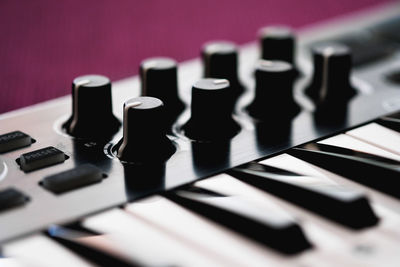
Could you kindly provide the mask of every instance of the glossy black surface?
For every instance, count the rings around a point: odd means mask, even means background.
[[[348,156],[353,159],[371,163],[372,164],[378,164],[384,167],[397,169],[400,165],[400,162],[398,161],[383,157],[377,155],[359,151],[352,149],[346,148],[330,145],[318,143],[312,143],[302,146],[306,149],[343,155],[344,156]]]
[[[249,164],[235,168],[228,173],[245,182],[255,186],[261,189],[314,212],[319,215],[337,222],[347,227],[355,229],[361,229],[373,226],[378,223],[378,219],[372,209],[366,196],[362,193],[356,190],[333,184],[325,183],[321,178],[315,177],[307,177],[283,170],[258,163],[249,163]]]
[[[400,119],[393,118],[389,117],[384,117],[380,119],[377,122],[385,127],[389,128],[395,131],[400,132]]]
[[[365,153],[356,152],[351,156],[351,150],[333,147],[328,145],[314,144],[316,143],[307,145],[303,148],[295,148],[288,151],[289,154],[298,158],[342,176],[393,196],[400,199],[400,182],[398,178],[400,174],[399,165],[397,164],[388,164],[387,161],[377,157],[377,161],[373,158],[376,157]]]
[[[293,221],[287,218],[271,212],[255,207],[252,202],[248,202],[244,199],[228,196],[215,196],[208,193],[204,194],[181,191],[165,195],[172,201],[221,224],[231,229],[257,241],[284,254],[295,254],[311,248],[312,246],[304,235],[300,226]]]

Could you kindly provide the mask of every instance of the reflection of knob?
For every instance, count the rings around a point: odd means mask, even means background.
[[[351,51],[347,46],[339,44],[322,44],[313,48],[314,74],[310,85],[305,89],[305,93],[313,100],[317,107],[322,105],[336,103],[343,103],[355,95],[355,90],[350,83],[350,75],[352,62],[351,57]]]
[[[165,134],[167,132],[163,118],[163,114],[164,106],[162,101],[156,98],[150,97],[138,97],[129,100],[124,103],[123,118],[123,137],[117,146],[117,157],[122,161],[138,163],[153,162],[165,160],[171,156],[175,152],[175,147]]]
[[[72,86],[72,115],[68,121],[64,125],[64,127],[68,133],[75,137],[88,138],[105,138],[109,137],[118,131],[120,123],[112,113],[112,106],[111,85],[110,81],[107,77],[99,75],[86,75],[74,79]]]
[[[295,116],[299,111],[299,107],[293,99],[293,83],[295,75],[292,65],[287,62],[281,61],[276,61],[258,60],[255,73],[256,81],[256,87],[255,96],[253,101],[248,108],[249,114],[253,117],[260,120],[279,120]]]
[[[196,82],[192,88],[191,117],[189,121],[182,127],[186,135],[194,140],[209,141],[228,138],[234,136],[239,131],[240,127],[234,120],[232,117],[232,112],[231,103],[226,99],[230,99],[230,85],[228,80],[224,79],[219,79],[205,78]]]
[[[142,95],[155,97],[161,99],[165,104],[164,112],[166,113],[165,117],[168,126],[171,126],[179,114],[184,110],[184,103],[179,99],[178,94],[177,67],[177,63],[173,59],[167,58],[150,58],[142,61],[140,68],[140,73],[142,89]]]
[[[262,54],[262,59],[271,60],[276,60],[285,61],[294,64],[295,35],[291,29],[287,27],[283,26],[269,26],[261,29],[259,34],[260,38]]]
[[[216,41],[205,44],[202,50],[202,56],[204,67],[204,77],[209,78],[214,78],[225,79],[229,80],[234,98],[238,96],[242,93],[244,89],[239,80],[237,71],[238,59],[238,50],[235,44],[231,42],[225,41]]]

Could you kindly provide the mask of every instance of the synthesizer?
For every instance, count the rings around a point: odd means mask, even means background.
[[[174,59],[163,57],[148,58],[141,63],[139,75],[115,82],[102,75],[84,74],[72,80],[71,95],[0,115],[0,266],[398,266],[400,261],[400,78],[400,4],[392,3],[296,31],[282,25],[269,25],[259,30],[256,42],[240,46],[225,40],[210,41],[202,46],[200,58],[178,64]]]

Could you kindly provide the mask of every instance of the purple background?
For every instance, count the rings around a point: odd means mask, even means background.
[[[286,0],[204,0],[200,1],[180,0],[144,0],[140,1],[126,0],[0,0],[0,113],[60,96],[70,93],[70,82],[76,76],[89,73],[96,73],[108,76],[114,81],[137,73],[140,61],[149,56],[170,56],[180,61],[196,57],[203,42],[215,39],[229,39],[241,44],[254,40],[258,28],[273,23],[284,23],[296,28],[319,21],[385,2],[381,0],[301,0],[296,1]]]

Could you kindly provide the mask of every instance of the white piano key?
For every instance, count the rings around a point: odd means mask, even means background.
[[[3,267],[27,267],[21,261],[13,258],[0,258],[0,266]]]
[[[363,141],[368,143],[379,147],[395,154],[400,155],[400,133],[397,132],[376,123],[372,123],[365,125],[349,131],[346,134]]]
[[[22,262],[16,259],[10,258],[0,258],[0,266],[3,267],[27,267]]]
[[[145,200],[130,204],[126,206],[126,210],[131,213],[143,218],[150,223],[158,226],[183,240],[196,246],[210,254],[214,254],[224,259],[231,266],[279,266],[284,263],[278,260],[284,260],[283,256],[226,228],[182,207],[179,205],[161,196],[154,196]]]
[[[387,158],[395,160],[400,161],[400,155],[393,153],[366,142],[360,140],[360,139],[352,137],[351,135],[345,134],[341,134],[319,141],[318,143],[336,146],[355,150]]]
[[[189,244],[177,239],[139,217],[120,209],[114,209],[88,218],[83,221],[83,225],[87,228],[105,234],[107,243],[98,245],[104,245],[118,251],[120,255],[127,259],[132,258],[135,262],[139,261],[151,266],[222,266],[228,264],[220,259],[216,258],[202,252]]]
[[[88,262],[56,242],[45,236],[41,235],[36,235],[14,241],[3,246],[3,252],[5,256],[16,259],[17,263],[23,266],[40,267],[68,267],[73,266],[82,267],[95,266]],[[2,266],[0,260],[0,266]]]
[[[307,163],[304,161],[292,156],[288,154],[280,154],[280,155],[260,161],[259,163],[286,170],[306,176],[317,177],[327,177],[319,169],[319,168]],[[324,179],[328,184],[330,181],[329,179]]]

